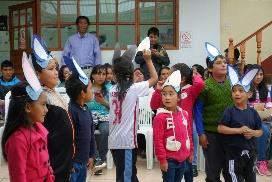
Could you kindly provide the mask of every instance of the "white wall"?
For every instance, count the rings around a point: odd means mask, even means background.
[[[179,5],[179,31],[190,31],[192,34],[192,48],[185,48],[177,50],[168,50],[169,57],[172,65],[179,62],[184,62],[190,66],[194,64],[198,64],[205,65],[206,52],[204,48],[204,42],[208,41],[212,43],[216,46],[220,47],[220,1],[216,0],[204,0],[206,1],[198,0],[180,0]],[[103,63],[110,62],[114,51],[102,51],[102,59]],[[61,56],[61,51],[57,51],[52,53],[59,61]]]

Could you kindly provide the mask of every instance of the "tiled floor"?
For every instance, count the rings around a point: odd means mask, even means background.
[[[140,182],[161,182],[161,173],[160,171],[157,163],[155,163],[155,165],[154,169],[150,170],[147,170],[146,168],[146,164],[144,160],[140,160],[137,162],[138,172],[138,177]],[[100,176],[90,176],[90,177],[89,181],[94,182],[114,182],[115,180],[115,169],[111,169],[113,170],[104,170],[104,174]],[[8,172],[7,167],[5,164],[0,167],[0,182],[7,182],[9,181],[8,176]],[[272,177],[265,177],[257,176],[257,182],[272,182]],[[200,172],[199,176],[196,178],[194,178],[194,182],[205,182],[205,174],[202,172]]]

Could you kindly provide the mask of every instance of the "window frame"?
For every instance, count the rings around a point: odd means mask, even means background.
[[[179,0],[135,0],[135,15],[134,22],[118,22],[118,0],[115,0],[116,6],[115,12],[116,14],[115,18],[115,22],[99,22],[99,0],[95,0],[96,2],[96,22],[90,22],[90,26],[95,24],[96,28],[96,32],[100,33],[99,32],[99,25],[115,25],[116,30],[115,35],[117,41],[118,39],[118,25],[135,25],[135,41],[137,45],[140,43],[140,33],[141,35],[140,26],[143,25],[149,25],[153,23],[140,23],[140,10],[139,6],[140,2],[155,2],[155,22],[154,24],[156,27],[162,25],[173,25],[173,44],[163,44],[166,49],[171,50],[179,50]],[[57,30],[57,38],[58,38],[57,42],[58,48],[49,48],[49,50],[54,51],[62,51],[64,47],[61,47],[62,42],[61,37],[61,28],[64,26],[68,26],[75,25],[75,22],[67,23],[69,22],[61,22],[60,15],[60,0],[54,0],[57,1],[57,19],[56,24],[49,23],[41,24],[41,0],[37,0],[37,28],[37,33],[41,35],[41,31],[42,27],[56,26]],[[173,23],[165,22],[157,22],[157,2],[173,2]],[[80,0],[75,0],[77,8],[77,16],[81,15],[80,14]],[[103,48],[102,46],[101,50],[112,50],[115,48]],[[126,48],[121,48],[124,49]]]

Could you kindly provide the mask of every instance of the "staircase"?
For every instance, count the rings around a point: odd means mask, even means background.
[[[271,28],[272,28],[272,21],[270,21],[259,29],[238,43],[239,44],[234,45],[234,40],[231,38],[229,39],[228,58],[229,59],[231,64],[233,64],[234,60],[234,50],[235,48],[239,48],[240,49],[241,59],[241,66],[243,70],[245,63],[246,65],[246,45],[248,41],[254,38],[256,38],[256,63],[262,66],[264,70],[266,79],[269,79],[270,83],[272,82],[272,55],[263,60],[261,59],[262,47],[262,37],[264,30]],[[271,49],[271,55],[272,53],[272,47]]]

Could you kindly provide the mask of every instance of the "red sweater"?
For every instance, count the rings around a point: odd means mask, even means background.
[[[193,119],[193,109],[195,102],[195,101],[201,92],[205,85],[200,75],[196,75],[194,76],[193,77],[193,85],[185,85],[185,86],[181,88],[180,100],[178,104],[178,106],[182,108],[183,110],[187,111],[189,119],[188,117],[189,126],[188,124],[189,130],[189,135],[192,136],[193,129],[192,125]],[[152,109],[152,110],[156,110],[164,105],[162,103],[161,91],[157,89],[156,89],[152,96],[150,104]],[[191,147],[191,154],[193,154],[193,147]]]
[[[157,114],[154,119],[153,126],[154,137],[155,153],[160,163],[162,164],[168,162],[165,160],[169,159],[173,159],[179,162],[183,162],[184,161],[190,156],[190,152],[191,148],[193,145],[192,137],[189,133],[188,126],[188,113],[180,108],[179,107],[177,112],[173,113],[169,111],[162,108],[161,108],[157,110]],[[166,148],[166,146],[167,138],[175,136],[175,140],[181,143],[181,148],[177,151],[171,151]],[[174,133],[175,130],[175,135]]]

